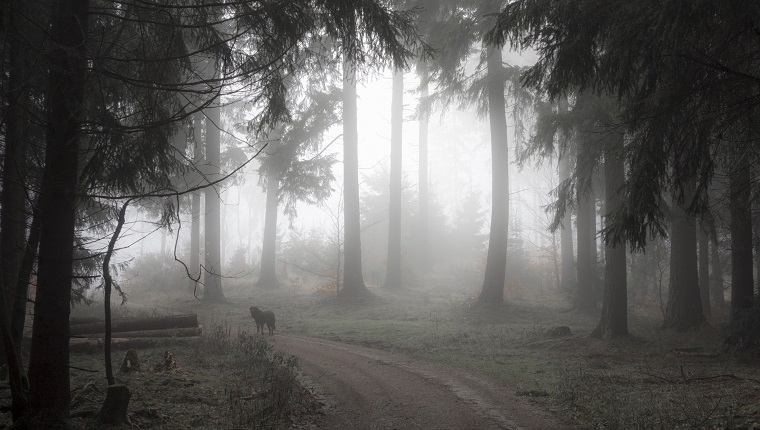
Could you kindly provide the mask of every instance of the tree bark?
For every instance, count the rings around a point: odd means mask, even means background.
[[[20,366],[21,375],[24,387],[28,390],[28,382],[27,373],[23,371],[23,365],[22,354],[23,348],[22,343],[26,322],[28,299],[28,290],[32,272],[34,265],[37,260],[37,253],[40,241],[42,216],[39,207],[39,195],[38,200],[34,205],[31,225],[29,231],[29,235],[19,271],[15,295],[15,303],[11,317],[11,332],[16,352],[17,360]]]
[[[47,105],[48,119],[46,138],[46,153],[41,192],[41,210],[42,214],[40,247],[32,342],[29,368],[31,423],[40,428],[64,425],[69,412],[70,398],[69,359],[69,320],[71,296],[72,271],[81,111],[86,73],[85,50],[89,4],[89,0],[59,0],[52,15],[52,39],[50,43]]]
[[[719,307],[725,306],[725,302],[724,285],[722,265],[721,263],[719,245],[717,238],[712,239],[711,254],[711,268],[712,268],[710,285],[711,287],[711,296],[715,305]]]
[[[0,305],[4,307],[3,311],[5,327],[11,335],[10,322],[14,307],[17,302],[15,299],[17,279],[24,241],[24,229],[26,220],[25,203],[25,175],[26,155],[28,143],[26,133],[28,122],[25,115],[25,107],[28,97],[26,87],[27,74],[24,59],[19,44],[21,33],[17,26],[19,18],[24,12],[18,8],[23,8],[22,2],[10,1],[7,11],[7,25],[6,42],[9,46],[8,53],[8,78],[5,96],[7,102],[5,120],[5,143],[3,156],[2,187],[0,219],[0,274],[3,288]],[[8,376],[6,364],[11,365],[11,361],[21,363],[19,354],[14,360],[7,356],[18,348],[14,343],[11,350],[5,350],[6,346],[4,341],[0,346],[0,364],[3,370],[1,375],[3,379]],[[17,409],[14,405],[14,416]]]
[[[118,332],[141,331],[180,328],[190,328],[198,326],[197,314],[185,314],[160,317],[138,318],[115,320],[111,321],[111,332]],[[98,322],[74,324],[70,324],[70,335],[78,335],[102,333],[105,331],[105,322],[99,320]]]
[[[672,209],[671,258],[670,262],[671,266],[668,302],[663,327],[680,331],[684,331],[698,327],[705,321],[700,295],[697,262],[697,244],[696,223],[694,219],[688,216],[684,208],[689,205],[694,197],[694,193],[693,188],[684,192],[685,197],[684,203],[680,204],[674,198]]]
[[[266,204],[261,261],[261,271],[256,286],[262,288],[271,289],[277,287],[279,284],[276,273],[276,250],[277,228],[278,206],[278,196],[280,184],[278,169],[270,167],[267,173]],[[269,156],[277,156],[275,153]]]
[[[509,206],[508,145],[504,90],[504,74],[501,49],[494,46],[487,46],[487,83],[489,120],[491,136],[492,171],[492,199],[491,220],[488,250],[483,287],[478,301],[488,303],[502,303],[504,298],[504,288],[506,273],[506,264],[508,240]]]
[[[220,206],[220,188],[216,186],[211,186],[204,189],[205,205],[205,245],[204,290],[203,301],[209,303],[225,302],[222,287],[221,242],[220,233],[221,229]],[[216,106],[207,110],[206,144],[207,176],[209,181],[216,181],[220,175],[220,132],[221,122],[220,107]]]
[[[754,278],[755,285],[754,287],[759,301],[760,299],[760,199],[756,198],[752,198],[752,216],[751,218],[753,234],[753,250],[755,275]],[[757,169],[753,169],[755,175],[760,173]]]
[[[149,338],[170,338],[174,337],[179,338],[201,336],[203,332],[202,327],[184,327],[182,328],[148,329],[147,330],[129,331],[114,331],[112,334],[112,341],[116,339]],[[103,339],[106,334],[101,332],[99,333],[88,333],[76,338],[77,340],[86,339]]]
[[[606,339],[628,335],[627,314],[626,248],[624,244],[607,244],[606,247],[604,295],[600,322],[593,334],[598,337]],[[605,206],[607,215],[614,213],[621,206],[622,202],[619,191],[625,181],[624,170],[623,145],[623,135],[618,133],[613,133],[605,143],[605,161],[604,165],[605,179]]]
[[[362,270],[360,228],[360,209],[358,167],[358,141],[356,75],[355,64],[344,57],[343,98],[344,183],[344,272],[343,287],[338,295],[345,297],[356,297],[366,295],[368,291],[364,283]]]
[[[589,232],[591,246],[592,292],[592,299],[595,305],[603,300],[603,287],[599,271],[599,255],[597,241],[597,236],[598,232],[597,225],[597,208],[596,203],[598,197],[604,198],[604,190],[597,186],[598,189],[594,189],[591,197],[588,202],[591,224],[591,228]],[[599,171],[595,169],[594,178],[598,177]],[[600,180],[592,180],[592,184],[599,184]]]
[[[98,415],[95,420],[102,424],[114,425],[127,424],[131,424],[127,414],[128,410],[128,406],[131,395],[128,388],[124,385],[120,384],[110,384],[107,388],[106,398]]]
[[[747,157],[737,156],[734,165],[729,174],[729,190],[731,222],[730,221],[731,239],[732,283],[731,296],[731,321],[736,321],[744,311],[752,308],[754,301],[752,242],[751,195],[751,173]]]
[[[593,292],[594,265],[592,261],[592,239],[593,231],[590,205],[593,200],[593,190],[591,184],[592,162],[590,150],[581,138],[578,142],[577,166],[578,186],[577,235],[577,276],[575,306],[579,311],[588,312],[596,308]]]
[[[698,230],[698,274],[700,289],[700,296],[704,314],[706,318],[711,316],[710,296],[709,263],[709,244],[708,235],[703,225]]]
[[[191,279],[188,280],[188,288],[192,291],[196,292],[197,283],[200,279],[200,233],[201,211],[201,196],[200,192],[193,192],[191,198],[191,235],[190,258],[190,273]],[[202,113],[196,113],[193,117],[193,143],[193,163],[196,169],[199,168],[203,161],[203,155],[202,150],[204,147],[202,136],[203,132]]]
[[[428,138],[429,116],[428,109],[424,108],[420,111],[419,126],[419,228],[418,226],[420,240],[419,244],[420,262],[423,269],[429,269],[432,262],[430,251],[429,206],[428,165]],[[423,64],[421,67],[420,77],[421,81],[420,96],[420,102],[427,104],[429,75],[427,65]]]
[[[28,120],[25,115],[25,107],[28,103],[27,76],[25,61],[19,42],[21,34],[18,24],[19,17],[23,16],[23,2],[11,1],[7,10],[7,42],[9,46],[7,91],[5,95],[7,102],[5,118],[6,122],[5,149],[3,156],[2,189],[2,199],[0,217],[0,280],[0,316],[2,324],[2,354],[0,362],[7,365],[12,401],[11,409],[13,421],[18,420],[25,411],[28,404],[28,383],[23,367],[21,338],[26,311],[26,285],[21,289],[21,267],[25,241],[24,232],[26,219],[25,188],[26,154],[28,145],[27,134]],[[20,328],[16,319],[20,316],[22,320]],[[18,293],[23,293],[23,297],[18,297]]]
[[[403,70],[397,69],[394,74],[393,80],[391,118],[391,150],[389,224],[389,228],[386,276],[384,287],[388,289],[397,290],[402,288],[401,269],[401,217],[402,171],[402,135],[403,113]]]
[[[567,210],[562,220],[560,239],[561,269],[561,278],[562,288],[564,291],[571,292],[575,290],[576,278],[575,262],[573,241],[572,218],[571,210]],[[560,156],[559,161],[559,176],[560,182],[564,182],[570,178],[570,162],[568,152],[566,149]]]
[[[2,270],[3,284],[7,291],[7,297],[12,299],[15,295],[15,289],[25,241],[24,234],[26,220],[25,181],[27,142],[26,130],[28,122],[24,113],[27,95],[26,86],[27,74],[18,40],[19,32],[16,23],[17,8],[21,6],[18,1],[13,1],[9,13],[9,70],[8,70],[6,127],[2,177],[2,208],[0,219],[0,263]],[[8,313],[12,312],[16,300],[7,300],[6,305]]]

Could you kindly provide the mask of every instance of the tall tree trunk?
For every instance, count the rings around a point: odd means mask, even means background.
[[[752,249],[751,191],[751,172],[746,156],[737,156],[733,167],[729,173],[730,214],[732,278],[731,301],[731,319],[735,321],[743,311],[752,308],[754,301],[753,264]]]
[[[597,258],[597,263],[602,267],[606,267],[606,246],[599,246],[599,252]],[[608,213],[606,206],[606,197],[599,200],[599,213],[604,214]],[[598,298],[602,298],[604,289],[604,276],[603,274],[599,281],[599,289],[600,289]],[[606,185],[604,185],[604,189],[599,190],[600,196],[606,196]],[[603,229],[606,225],[606,220],[602,218],[601,225]],[[605,184],[606,180],[601,183]]]
[[[493,46],[487,46],[487,81],[489,120],[491,136],[492,172],[492,208],[488,250],[483,287],[479,298],[480,302],[493,303],[502,303],[504,298],[504,288],[506,273],[506,264],[508,240],[509,206],[508,145],[504,90],[504,74],[501,49]]]
[[[626,249],[625,244],[607,244],[606,247],[604,295],[600,322],[593,335],[606,339],[628,335],[627,314],[627,287],[626,264]],[[619,192],[625,181],[624,173],[623,134],[614,133],[608,137],[605,143],[605,164],[604,162],[606,212],[608,216],[616,211],[622,205],[622,199]]]
[[[591,247],[592,281],[593,300],[595,304],[600,303],[603,299],[603,286],[600,278],[599,269],[599,256],[597,240],[598,229],[597,226],[597,209],[596,204],[598,196],[604,197],[604,189],[594,189],[592,198],[588,200],[591,223],[590,237]],[[595,170],[593,177],[597,178],[599,174],[599,170]],[[593,180],[593,185],[597,185],[602,181],[598,180]]]
[[[25,115],[25,107],[28,103],[28,93],[25,82],[27,77],[25,62],[19,44],[21,32],[18,27],[18,19],[24,12],[22,2],[11,1],[7,10],[7,41],[10,45],[9,50],[7,91],[5,95],[7,102],[5,118],[6,122],[5,149],[3,156],[2,189],[2,199],[0,217],[0,280],[0,317],[2,321],[2,337],[0,363],[6,364],[11,387],[12,406],[11,408],[13,420],[17,420],[24,411],[27,405],[26,381],[23,366],[21,340],[26,308],[26,289],[19,289],[19,276],[21,260],[24,249],[24,232],[26,219],[25,202],[25,181],[28,120]],[[15,330],[18,326],[15,320],[19,313],[16,307],[21,307],[22,326],[20,330]],[[17,296],[20,292],[24,294],[22,299]]]
[[[24,113],[27,95],[26,86],[26,70],[17,39],[19,31],[16,27],[16,18],[18,3],[14,1],[9,12],[9,38],[10,48],[8,89],[6,97],[7,103],[5,144],[3,158],[2,185],[2,203],[0,215],[0,263],[4,285],[7,290],[7,298],[14,298],[21,256],[23,252],[25,223],[27,218],[25,200],[25,181],[27,142],[26,130],[28,122]],[[9,300],[6,304],[8,312],[12,311],[15,300]]]
[[[569,292],[575,291],[576,277],[573,238],[571,210],[567,210],[562,220],[560,239],[561,269],[561,277],[562,289]],[[569,157],[566,150],[561,156],[559,160],[559,170],[560,182],[570,179],[570,166]]]
[[[552,261],[554,269],[555,287],[557,292],[561,291],[560,261],[558,241],[556,232],[552,232],[551,240],[552,252]]]
[[[700,289],[700,296],[705,317],[711,317],[710,294],[709,263],[709,245],[708,234],[705,228],[707,226],[701,226],[698,230],[698,273]]]
[[[753,244],[755,276],[754,279],[755,285],[754,287],[757,294],[760,294],[760,199],[756,198],[752,198],[752,218],[751,218],[753,234]],[[757,175],[760,171],[755,169],[753,174]]]
[[[41,193],[41,235],[33,329],[29,369],[31,421],[36,428],[51,428],[55,425],[64,425],[69,413],[70,402],[69,355],[69,320],[71,296],[72,272],[81,112],[86,72],[85,51],[89,4],[89,0],[59,0],[52,15],[52,37],[49,56],[48,94],[46,100],[48,119],[46,138],[46,152]]]
[[[277,287],[279,284],[276,273],[276,244],[277,228],[279,181],[279,172],[273,168],[269,168],[267,175],[266,204],[263,239],[260,276],[255,286],[270,289]],[[274,154],[270,156],[278,156]]]
[[[201,193],[196,191],[192,193],[191,212],[191,233],[190,256],[190,271],[191,279],[188,280],[188,288],[195,292],[197,283],[200,279],[200,234],[201,212]],[[197,170],[203,162],[203,154],[202,150],[204,146],[202,135],[203,134],[202,113],[198,112],[193,117],[193,164]]]
[[[725,306],[724,282],[722,266],[720,258],[720,253],[719,244],[716,237],[712,239],[711,254],[711,268],[712,268],[710,285],[711,287],[711,296],[715,305],[719,307]]]
[[[587,312],[596,308],[593,293],[593,282],[594,266],[592,260],[592,240],[593,230],[590,206],[593,199],[593,190],[591,185],[592,161],[589,147],[580,139],[578,143],[577,166],[579,200],[577,214],[577,279],[575,305],[576,309]]]
[[[28,392],[29,386],[27,373],[23,370],[23,337],[26,324],[29,285],[34,264],[37,260],[37,253],[41,234],[41,230],[40,226],[42,219],[39,207],[39,195],[38,200],[35,202],[32,217],[32,222],[29,231],[29,235],[24,252],[19,271],[15,293],[15,304],[11,316],[10,328],[15,350],[16,358],[21,374],[22,384],[25,390]]]
[[[705,321],[700,295],[697,262],[697,242],[696,223],[694,219],[688,216],[684,208],[688,206],[694,197],[694,192],[693,188],[684,191],[684,201],[681,205],[674,198],[672,209],[671,258],[670,282],[668,300],[663,327],[683,331],[698,327]]]
[[[33,204],[32,221],[29,230],[29,235],[24,248],[24,252],[19,269],[15,297],[16,303],[13,308],[12,325],[12,330],[14,339],[18,344],[16,345],[19,355],[22,349],[21,344],[24,329],[26,312],[28,303],[28,289],[34,264],[37,260],[37,255],[41,233],[40,226],[42,221],[42,217],[39,206],[40,195]]]
[[[204,293],[203,302],[221,302],[225,300],[222,288],[222,271],[220,251],[221,238],[220,233],[221,222],[220,213],[220,186],[209,186],[204,191],[205,205],[205,227],[204,231],[205,241],[205,248]],[[206,144],[207,176],[209,181],[216,181],[220,176],[220,145],[221,109],[217,105],[207,110]]]
[[[390,289],[402,289],[401,268],[401,210],[402,178],[402,135],[403,113],[403,70],[397,69],[394,74],[393,80],[391,118],[391,152],[390,185],[389,228],[386,277],[384,287]]]
[[[590,240],[592,228],[589,210],[588,210],[590,198],[589,193],[583,193],[580,197],[579,202],[577,220],[577,269],[576,302],[576,309],[587,312],[596,308],[593,293],[593,280],[594,268],[591,249],[592,244]]]
[[[162,263],[166,263],[166,246],[167,232],[167,228],[165,227],[161,227],[161,233],[160,248],[159,257]]]
[[[344,178],[344,274],[343,287],[340,291],[340,296],[353,297],[365,295],[368,291],[363,280],[361,253],[360,226],[360,209],[358,167],[358,139],[356,77],[355,64],[344,57],[343,100]]]
[[[418,228],[419,232],[419,241],[420,263],[423,269],[429,269],[432,263],[430,252],[429,205],[428,172],[428,138],[429,112],[426,107],[420,110],[419,127],[419,224]],[[420,76],[421,82],[420,87],[420,102],[427,107],[429,73],[427,66],[424,62],[421,67]]]

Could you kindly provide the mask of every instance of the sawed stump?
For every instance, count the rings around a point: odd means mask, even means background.
[[[97,417],[97,422],[104,424],[131,424],[127,414],[129,401],[131,395],[127,387],[121,383],[108,386],[106,394],[106,398],[100,411]]]

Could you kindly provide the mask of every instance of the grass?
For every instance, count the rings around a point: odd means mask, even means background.
[[[516,392],[544,392],[549,395],[536,400],[574,420],[582,428],[606,429],[685,428],[760,428],[760,403],[757,399],[760,375],[756,357],[744,361],[729,355],[679,354],[681,348],[714,352],[720,348],[720,325],[727,315],[718,309],[712,324],[694,332],[678,333],[659,330],[661,316],[657,302],[632,302],[629,321],[634,337],[604,342],[589,336],[599,317],[569,311],[566,299],[552,292],[526,290],[523,298],[504,305],[482,306],[472,301],[471,292],[451,290],[414,290],[393,294],[374,289],[375,298],[366,302],[350,304],[315,294],[304,287],[274,291],[255,290],[242,282],[227,286],[225,292],[232,304],[206,308],[204,312],[233,320],[233,324],[250,323],[247,307],[253,304],[276,312],[278,332],[302,334],[401,352],[409,355],[474,371],[513,387]],[[185,298],[175,302],[190,311],[205,309],[196,301]],[[569,326],[572,332],[570,336],[552,337],[548,330],[557,326]],[[233,340],[237,333],[228,335]]]
[[[718,324],[690,333],[663,332],[658,329],[659,321],[644,314],[632,315],[632,329],[636,336],[612,341],[603,341],[589,337],[597,321],[595,317],[543,306],[540,297],[533,297],[534,302],[488,307],[472,305],[467,301],[453,301],[422,306],[414,296],[401,299],[391,295],[360,308],[351,308],[326,300],[294,313],[287,330],[302,334],[401,352],[409,355],[474,371],[514,387],[517,392],[549,394],[545,406],[560,410],[583,428],[614,429],[641,429],[760,428],[760,403],[756,399],[760,376],[757,366],[746,366],[727,356],[678,355],[677,350],[697,346],[709,352],[720,347]],[[559,325],[571,326],[572,336],[552,337],[548,329]]]
[[[552,341],[546,334],[546,327],[538,324],[493,323],[473,318],[463,323],[462,319],[467,319],[467,312],[447,313],[445,318],[434,312],[430,312],[421,318],[407,316],[400,319],[379,319],[353,318],[353,314],[345,314],[340,318],[329,319],[322,317],[302,318],[290,325],[289,330],[307,335],[402,352],[415,357],[452,365],[485,374],[495,379],[504,381],[524,389],[537,390],[548,390],[555,385],[559,362],[549,361],[536,361],[534,357],[512,347],[539,341]],[[401,311],[396,307],[394,314]]]

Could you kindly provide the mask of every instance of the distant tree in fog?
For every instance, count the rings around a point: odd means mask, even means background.
[[[402,70],[408,66],[408,62],[413,56],[413,50],[421,47],[411,22],[399,19],[404,15],[394,16],[394,20],[390,22],[378,20],[365,23],[364,31],[368,32],[368,38],[356,33],[361,27],[355,25],[358,18],[377,20],[377,17],[369,15],[370,9],[351,10],[345,18],[348,30],[334,35],[338,41],[343,57],[343,133],[344,155],[343,159],[344,175],[344,238],[345,242],[344,265],[344,284],[339,294],[344,297],[358,297],[366,295],[367,291],[362,272],[360,212],[359,199],[357,102],[357,67],[361,61],[376,66],[386,65]],[[406,36],[394,40],[377,38],[378,33],[386,35],[397,35],[399,30]],[[363,52],[362,43],[372,44],[372,52]]]
[[[431,106],[447,107],[453,100],[461,106],[476,106],[480,114],[488,117],[491,137],[492,201],[488,251],[482,289],[479,300],[488,303],[502,303],[505,283],[509,217],[509,163],[505,92],[508,88],[514,98],[520,100],[521,90],[515,79],[520,68],[503,63],[501,47],[488,43],[483,43],[482,36],[494,23],[491,14],[499,10],[500,1],[441,2],[438,16],[430,28],[429,39],[442,46],[441,55],[429,64],[429,73],[439,90],[431,100]],[[467,70],[473,46],[481,50],[480,61],[474,74]],[[524,106],[525,102],[517,102],[514,106],[518,110]]]
[[[203,272],[204,286],[202,300],[208,303],[219,303],[225,300],[222,288],[221,232],[221,192],[217,187],[209,186],[204,189],[205,212],[204,217],[204,265]],[[217,105],[203,111],[206,118],[204,175],[208,181],[214,182],[221,178],[221,107]]]
[[[256,285],[263,288],[273,288],[279,285],[276,273],[276,246],[278,207],[280,203],[284,204],[285,213],[292,218],[296,215],[296,206],[299,201],[317,205],[325,201],[331,194],[333,181],[332,166],[336,161],[333,153],[325,153],[326,145],[323,141],[324,133],[339,121],[340,113],[340,89],[320,85],[314,80],[303,91],[302,99],[292,110],[291,120],[280,124],[266,135],[257,145],[266,145],[259,170],[261,184],[265,189],[267,197],[262,250],[261,271]]]
[[[760,141],[757,132],[760,57],[754,48],[756,36],[754,20],[748,18],[745,5],[715,1],[701,3],[685,13],[673,3],[652,0],[635,6],[592,1],[582,4],[525,0],[505,6],[489,39],[499,44],[508,41],[538,50],[539,60],[524,77],[523,82],[557,97],[579,88],[616,97],[620,103],[620,122],[627,132],[626,159],[629,172],[621,191],[623,203],[612,216],[606,230],[606,239],[619,243],[624,241],[634,247],[641,247],[651,235],[665,235],[668,218],[672,218],[671,238],[673,242],[672,287],[664,326],[682,330],[700,325],[704,319],[697,279],[694,217],[705,210],[705,193],[717,166],[724,168],[730,179],[731,232],[733,265],[732,320],[757,313],[752,292],[751,219],[749,214],[748,173],[759,163],[755,149]],[[663,195],[673,195],[673,217],[669,217],[662,204]],[[636,35],[637,43],[631,44],[631,36]]]
[[[463,256],[482,256],[487,247],[486,241],[488,236],[483,233],[486,222],[486,212],[481,201],[481,193],[471,189],[460,202],[453,219],[452,234],[454,245],[458,255]]]
[[[401,289],[403,286],[401,273],[402,269],[402,209],[401,205],[402,197],[402,150],[403,106],[404,76],[403,70],[396,69],[393,76],[391,116],[391,153],[389,218],[388,241],[386,273],[384,287],[388,289]]]

